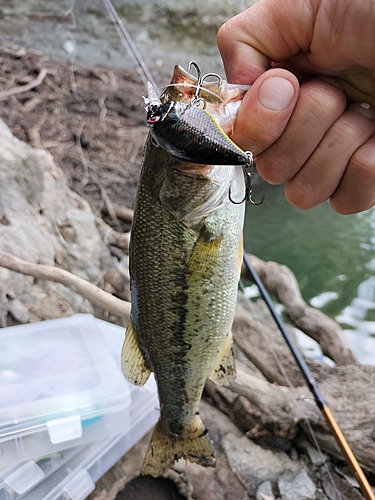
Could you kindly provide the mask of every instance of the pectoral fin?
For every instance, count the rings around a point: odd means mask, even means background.
[[[213,235],[206,226],[202,226],[200,233],[189,259],[188,266],[188,280],[194,282],[194,281],[199,282],[205,279],[209,279],[213,273],[218,264],[218,257],[221,243],[223,239],[222,235]]]
[[[130,321],[126,330],[126,334],[121,354],[122,368],[123,372],[128,381],[136,385],[140,386],[145,384],[149,377],[151,372],[147,367],[143,355],[139,346],[137,335],[133,322]]]
[[[236,375],[235,360],[233,351],[232,346],[232,336],[233,335],[229,334],[226,342],[223,348],[217,364],[214,370],[211,374],[209,378],[218,384],[226,384],[231,382],[235,380]]]

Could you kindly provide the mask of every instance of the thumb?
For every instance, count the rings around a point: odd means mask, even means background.
[[[232,138],[239,146],[245,150],[250,150],[256,155],[258,154],[275,142],[284,130],[293,111],[299,95],[299,84],[297,78],[287,70],[277,68],[265,72],[258,78],[248,91],[243,99],[235,125]]]

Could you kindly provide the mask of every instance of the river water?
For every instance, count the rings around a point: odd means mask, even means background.
[[[333,211],[328,202],[307,211],[301,211],[291,206],[285,199],[283,186],[267,186],[265,202],[259,206],[248,206],[245,221],[244,242],[246,251],[266,260],[272,260],[286,265],[295,273],[304,299],[308,302],[339,322],[352,349],[362,364],[375,364],[375,208],[352,216],[342,216]]]

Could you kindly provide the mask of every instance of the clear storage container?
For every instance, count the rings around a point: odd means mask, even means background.
[[[74,447],[28,461],[0,472],[0,500],[83,500],[94,490],[96,481],[106,472],[134,445],[151,429],[158,419],[156,385],[152,377],[145,386],[140,388],[132,387],[129,424],[122,434],[99,439],[87,444]]]
[[[130,389],[102,333],[99,322],[91,315],[77,315],[67,318],[0,329],[0,469],[37,457],[75,446],[110,435],[121,433],[129,424]]]

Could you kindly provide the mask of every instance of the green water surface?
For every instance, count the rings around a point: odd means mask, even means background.
[[[291,206],[285,199],[283,186],[267,186],[265,202],[259,206],[248,206],[245,219],[244,242],[246,251],[266,260],[273,260],[286,265],[292,269],[296,276],[303,296],[307,302],[325,292],[334,292],[337,297],[321,307],[322,311],[339,321],[344,328],[354,330],[350,334],[354,342],[353,332],[358,333],[357,340],[375,336],[375,213],[374,209],[356,215],[342,216],[333,211],[328,202],[307,211],[302,211]],[[373,346],[375,355],[375,341]]]

